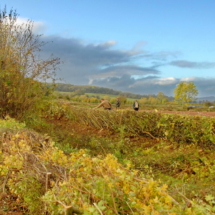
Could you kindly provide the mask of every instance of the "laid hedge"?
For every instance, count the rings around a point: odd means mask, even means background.
[[[62,105],[56,104],[49,109],[49,112],[54,113],[53,116],[57,116],[66,117],[71,120],[101,129],[102,128],[106,128],[114,130],[118,132],[122,130],[122,129],[129,134],[133,135],[137,135],[150,136],[154,138],[164,139],[179,143],[194,143],[203,146],[214,146],[215,142],[215,117],[194,116],[174,114],[166,114],[162,113],[145,111],[137,112],[125,110],[115,111],[106,111],[98,109],[88,109],[84,108],[72,107],[68,104],[66,105]]]

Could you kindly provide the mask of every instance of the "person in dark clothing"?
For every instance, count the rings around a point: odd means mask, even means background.
[[[116,98],[116,109],[120,109],[119,108],[121,104],[119,98]]]
[[[136,111],[140,110],[139,109],[139,104],[137,100],[135,100],[133,104],[133,109]]]

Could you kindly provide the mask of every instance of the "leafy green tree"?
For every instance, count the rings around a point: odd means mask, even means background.
[[[44,43],[40,41],[40,35],[33,35],[33,22],[29,20],[24,24],[17,23],[18,15],[15,10],[11,10],[7,13],[6,8],[4,10],[0,10],[0,114],[5,115],[7,114],[13,117],[22,118],[24,114],[31,110],[31,111],[40,103],[47,93],[48,89],[45,83],[49,80],[53,80],[55,75],[55,70],[59,62],[60,62],[58,58],[52,58],[45,60],[39,58],[39,52]]]
[[[112,104],[115,104],[116,103],[116,99],[114,98],[112,98],[108,101]]]
[[[151,96],[149,96],[148,100],[149,104],[150,104],[154,105],[158,103],[158,99]]]
[[[88,96],[86,95],[80,95],[79,97],[79,101],[82,102],[88,102],[89,100]]]
[[[179,103],[188,103],[192,101],[195,101],[196,99],[197,94],[198,96],[198,91],[194,83],[192,82],[180,82],[174,90],[174,96],[175,100]]]
[[[90,103],[98,103],[100,100],[98,98],[92,97],[90,99]]]
[[[139,99],[139,102],[142,104],[147,104],[148,102],[148,98],[142,97],[143,98]]]
[[[160,92],[157,94],[158,103],[159,102],[161,104],[166,104],[164,103],[168,102],[168,100],[164,93]]]
[[[108,95],[102,97],[105,98],[103,99],[110,101],[110,96]]]
[[[124,104],[126,104],[127,100],[126,96],[122,95],[119,95],[118,97],[120,101],[121,105]]]

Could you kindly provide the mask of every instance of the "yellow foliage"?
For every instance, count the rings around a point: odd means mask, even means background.
[[[27,185],[33,178],[38,187],[43,187],[39,193],[37,198],[38,204],[43,204],[50,213],[57,214],[63,214],[68,208],[72,208],[73,210],[93,215],[97,213],[97,207],[105,214],[110,215],[118,213],[143,215],[160,214],[165,210],[165,214],[181,214],[183,208],[174,201],[167,191],[167,185],[163,185],[156,181],[152,180],[146,180],[140,172],[136,170],[131,170],[118,162],[117,158],[110,154],[103,158],[89,156],[84,149],[66,156],[63,151],[58,149],[51,140],[45,141],[44,137],[32,138],[35,134],[21,132],[12,136],[3,144],[0,155],[0,175],[5,178],[8,177],[7,183],[11,193],[15,195],[19,196],[20,201],[27,201],[30,208],[34,202],[29,201],[29,198],[33,198],[32,192],[38,192],[33,186]],[[25,195],[30,196],[25,200]],[[33,191],[29,192],[29,188]]]

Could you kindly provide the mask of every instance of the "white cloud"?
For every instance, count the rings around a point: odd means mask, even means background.
[[[109,47],[113,46],[117,44],[117,42],[113,40],[109,40],[111,41],[107,41],[103,43],[101,43],[97,46],[105,47]]]
[[[136,80],[136,82],[131,86],[129,87],[143,86],[147,86],[145,85],[149,86],[154,87],[152,86],[158,85],[162,86],[175,85],[179,82],[179,80],[173,77],[161,78],[160,78],[153,76],[148,76],[147,78],[143,78],[143,79]]]
[[[196,80],[196,77],[187,77],[185,78],[181,78],[180,81],[183,82],[192,82]]]
[[[169,77],[165,78],[161,78],[154,81],[154,84],[165,85],[169,85],[176,84],[177,83],[177,79],[173,77]]]
[[[208,69],[213,68],[215,67],[215,63],[213,62],[195,62],[184,60],[176,60],[178,61],[173,61],[169,63],[170,65],[182,68],[198,69]]]
[[[46,24],[43,22],[39,21],[35,21],[34,23],[33,21],[33,33],[37,34],[41,34],[44,33],[47,28]],[[19,25],[24,25],[28,23],[29,19],[25,18],[22,18],[18,17],[17,20],[16,24],[17,23]]]

